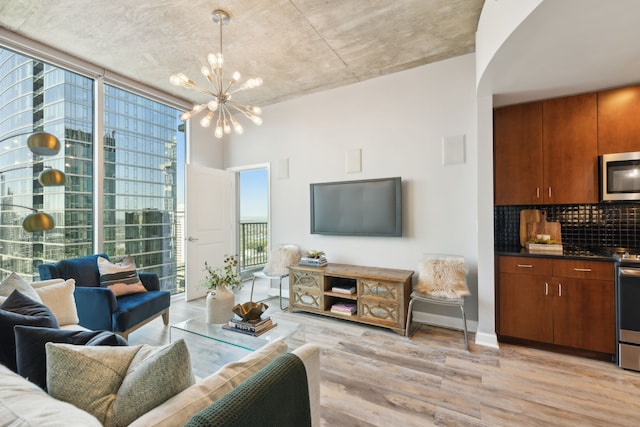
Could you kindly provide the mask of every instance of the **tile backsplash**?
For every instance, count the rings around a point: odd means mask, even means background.
[[[557,221],[561,223],[562,242],[566,245],[593,247],[613,247],[640,248],[640,203],[609,203],[566,205],[534,205],[512,206],[494,206],[495,249],[506,249],[519,247],[520,210],[525,209],[538,209],[547,213],[547,221]]]

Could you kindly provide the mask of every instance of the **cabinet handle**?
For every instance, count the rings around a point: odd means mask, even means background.
[[[562,295],[562,285],[560,282],[558,285],[558,296],[561,297]]]
[[[549,286],[548,282],[545,282],[545,296],[548,296],[549,294],[548,290]]]
[[[589,268],[574,268],[574,271],[579,272],[590,272],[593,270]]]
[[[552,188],[550,187],[548,187],[548,196],[550,200],[552,196]]]
[[[538,186],[536,189],[536,198],[538,198],[539,200],[540,196],[540,189]]]
[[[517,267],[520,268],[533,268],[533,265],[527,264],[517,264]]]

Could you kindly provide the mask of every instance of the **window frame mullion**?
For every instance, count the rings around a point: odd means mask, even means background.
[[[104,119],[104,79],[102,76],[95,78],[94,93],[94,134],[93,171],[93,195],[94,193],[93,208],[94,227],[93,234],[93,249],[94,253],[103,253],[104,249],[104,146],[104,138],[101,136],[105,134]]]

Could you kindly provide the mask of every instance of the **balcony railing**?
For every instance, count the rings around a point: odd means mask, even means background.
[[[242,273],[246,271],[258,269],[267,262],[268,222],[248,222],[240,224],[241,228],[239,255],[240,271]]]

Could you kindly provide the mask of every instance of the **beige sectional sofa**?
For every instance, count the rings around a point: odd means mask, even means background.
[[[230,363],[205,378],[197,379],[195,383],[134,420],[130,425],[135,427],[148,426],[182,426],[195,414],[232,390],[281,355],[289,351],[287,344],[283,341],[277,340],[266,345],[262,348],[247,355],[239,361]],[[42,427],[59,426],[101,426],[97,418],[71,404],[57,400],[34,384],[0,364],[0,425],[37,425]],[[312,425],[319,427],[320,389],[320,347],[312,344],[305,344],[291,352],[299,357],[304,365],[307,377]],[[65,305],[63,300],[57,300],[58,309]],[[75,329],[74,325],[65,325],[61,322],[62,327]],[[41,287],[39,283],[33,283],[35,289]],[[57,308],[58,313],[56,317],[63,318]],[[74,316],[66,316],[73,322]]]
[[[287,344],[281,341],[275,341],[235,362],[228,364],[209,376],[199,380],[188,388],[142,416],[129,425],[133,427],[162,426],[183,426],[191,416],[223,396],[280,355],[287,351]],[[101,425],[99,421],[91,415],[69,404],[55,399],[29,381],[0,365],[0,425],[37,425],[41,427],[63,426],[68,427],[78,426],[87,427]],[[312,425],[319,426],[320,395],[319,383],[320,348],[312,344],[306,344],[292,351],[304,362],[308,382]]]

